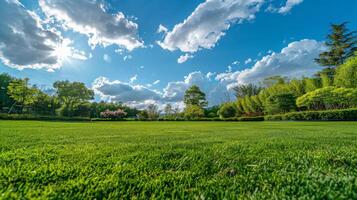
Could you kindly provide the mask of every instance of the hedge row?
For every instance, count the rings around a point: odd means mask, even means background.
[[[35,115],[17,114],[0,114],[0,120],[31,120],[50,121],[91,121],[91,119],[87,117],[70,117],[52,116],[41,116]]]
[[[142,119],[135,119],[131,118],[125,119],[116,119],[116,120],[97,118],[93,119],[86,117],[71,117],[49,116],[38,116],[34,115],[14,114],[0,114],[0,120],[30,120],[53,121],[265,121],[279,121],[283,120],[298,121],[328,121],[326,120],[335,121],[357,121],[357,108],[350,109],[337,110],[317,111],[313,111],[295,112],[277,115],[270,115],[263,117],[243,117],[220,119],[222,118],[204,118],[190,119],[190,120],[183,118],[159,118],[158,120]]]
[[[270,121],[290,120],[297,121],[356,121],[357,119],[357,108],[353,108],[351,109],[336,110],[318,111],[313,111],[295,112],[277,115],[271,115],[265,116],[265,120]]]

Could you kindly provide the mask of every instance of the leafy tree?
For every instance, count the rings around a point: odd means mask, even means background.
[[[237,99],[242,98],[244,98],[246,96],[251,96],[258,95],[262,88],[253,84],[249,84],[245,85],[239,85],[233,88],[235,95]]]
[[[335,79],[334,81],[336,86],[350,88],[357,88],[357,51],[355,56],[350,59],[345,63],[344,64],[337,67],[336,72]]]
[[[218,105],[210,107],[204,109],[205,115],[206,117],[211,118],[218,117],[218,114],[217,114],[220,108],[220,106],[216,106]]]
[[[80,106],[81,103],[86,101],[91,100],[94,98],[94,93],[92,90],[85,88],[87,87],[83,84],[85,83],[76,82],[62,81],[58,81],[53,84],[53,85],[56,90],[57,90],[56,93],[58,97],[63,105],[59,112],[61,115],[70,116],[74,116],[77,114],[74,112],[76,107]]]
[[[323,52],[318,56],[320,57],[314,60],[321,65],[329,67],[329,68],[338,66],[344,63],[348,58],[352,56],[357,49],[357,43],[355,34],[356,32],[349,31],[347,27],[347,23],[340,24],[331,24],[331,33],[327,36],[327,40],[324,44],[329,48],[327,52]]]
[[[186,91],[184,97],[184,102],[186,106],[192,105],[194,106],[198,106],[202,108],[208,105],[208,102],[206,101],[206,97],[205,93],[201,91],[199,87],[195,85],[193,85],[187,90]]]
[[[266,101],[264,106],[265,110],[266,113],[270,114],[274,114],[290,112],[296,109],[296,98],[294,94],[290,93],[278,93],[280,94],[275,94],[269,97]]]
[[[166,104],[165,109],[164,107],[164,112],[166,116],[171,116],[173,113],[173,109],[171,104]]]
[[[29,80],[30,79],[27,78],[23,79],[17,79],[13,80],[9,83],[8,90],[8,94],[15,102],[11,108],[10,107],[9,113],[11,113],[13,109],[13,107],[17,104],[20,108],[20,110],[21,114],[24,110],[24,109],[31,105],[35,103],[36,99],[36,96],[39,92],[39,90],[33,87],[29,86]]]
[[[184,111],[184,116],[188,119],[197,119],[203,117],[204,117],[204,112],[203,108],[197,105],[194,105],[190,104],[192,105],[187,105]]]
[[[310,92],[315,90],[321,88],[320,85],[320,84],[317,78],[305,78],[304,81],[305,86],[305,90],[306,92]]]
[[[56,110],[61,106],[58,99],[56,97],[50,96],[42,92],[39,92],[36,100],[32,106],[32,109],[34,114],[43,115],[56,115]]]
[[[147,120],[149,118],[147,110],[142,110],[144,111],[140,111],[137,115],[137,118],[141,120]]]
[[[158,106],[154,104],[150,104],[150,106],[149,104],[146,110],[147,111],[148,119],[153,120],[154,120],[158,119],[160,114],[158,110]]]
[[[235,104],[233,103],[226,103],[222,105],[218,112],[218,114],[220,117],[221,118],[230,118],[235,117],[237,113],[237,109]]]
[[[0,112],[2,108],[3,109],[8,109],[12,106],[14,102],[12,98],[9,96],[8,91],[8,87],[10,83],[15,79],[9,75],[4,73],[5,74],[0,74]]]

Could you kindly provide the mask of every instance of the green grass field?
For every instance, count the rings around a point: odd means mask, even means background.
[[[254,123],[204,122],[124,122],[80,123],[13,121],[0,121],[0,198],[6,199],[10,198],[21,199],[25,198],[58,199],[103,199],[157,199],[275,199],[294,198],[311,199],[357,199],[357,122],[258,122]]]

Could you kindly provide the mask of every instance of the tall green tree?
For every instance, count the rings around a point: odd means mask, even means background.
[[[8,91],[8,87],[12,80],[13,82],[14,78],[9,75],[4,73],[5,74],[0,74],[0,111],[3,109],[9,109],[12,105],[14,102],[14,100],[9,96]]]
[[[202,108],[208,105],[208,102],[207,102],[205,93],[201,91],[199,87],[195,85],[193,85],[187,90],[186,91],[184,97],[184,102],[186,106],[191,105],[198,106]]]
[[[345,63],[344,64],[337,67],[336,72],[335,78],[334,82],[336,86],[350,88],[357,88],[357,51],[355,56],[350,59]]]
[[[251,96],[258,95],[262,88],[253,84],[247,84],[245,85],[239,85],[233,88],[235,95],[237,99],[244,98],[246,96]]]
[[[344,63],[347,59],[353,55],[357,48],[356,32],[354,31],[351,32],[347,27],[347,23],[340,24],[331,24],[331,33],[327,36],[327,40],[325,44],[328,48],[328,50],[320,54],[318,58],[314,60],[322,66],[328,66],[327,71],[330,69],[340,65]]]
[[[68,116],[72,116],[76,115],[74,112],[76,108],[77,107],[81,105],[81,103],[91,100],[94,98],[94,92],[86,87],[84,83],[76,82],[62,81],[58,81],[53,84],[53,85],[56,90],[56,94],[59,99],[63,105],[61,109],[60,110],[60,114],[63,115]]]
[[[12,112],[14,107],[17,106],[19,107],[19,111],[22,113],[27,108],[31,105],[35,103],[38,93],[39,95],[39,90],[36,88],[29,85],[29,80],[30,79],[27,78],[23,79],[16,79],[10,82],[8,88],[8,94],[11,98],[15,100],[15,102],[10,109],[9,112],[10,113]]]

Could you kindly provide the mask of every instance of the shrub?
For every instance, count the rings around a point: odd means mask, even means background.
[[[265,116],[265,120],[283,120],[304,121],[322,120],[341,121],[353,121],[357,120],[357,108],[353,108],[349,109],[337,110],[315,111],[295,112],[285,114],[281,115],[271,115]]]
[[[290,93],[277,93],[279,94],[275,94],[267,98],[264,105],[265,112],[269,114],[274,114],[290,112],[296,109],[296,98],[294,94]]]
[[[186,106],[186,107],[184,111],[184,114],[185,118],[192,120],[192,119],[203,118],[204,116],[204,111],[201,107],[194,105],[190,105]]]
[[[31,120],[50,121],[91,121],[91,119],[87,117],[72,117],[54,116],[46,116],[36,115],[18,114],[0,114],[0,120]]]
[[[220,118],[225,119],[223,118],[228,118],[235,117],[237,113],[237,109],[235,104],[233,103],[225,103],[225,105],[224,103],[218,111],[218,114]]]
[[[308,93],[296,99],[296,103],[298,107],[302,108],[306,108],[314,110],[335,109],[354,107],[357,106],[357,89],[348,88],[326,87]]]
[[[127,114],[127,113],[120,109],[119,109],[115,111],[113,111],[107,110],[103,112],[100,113],[100,116],[103,118],[117,119],[121,119],[125,117]]]

